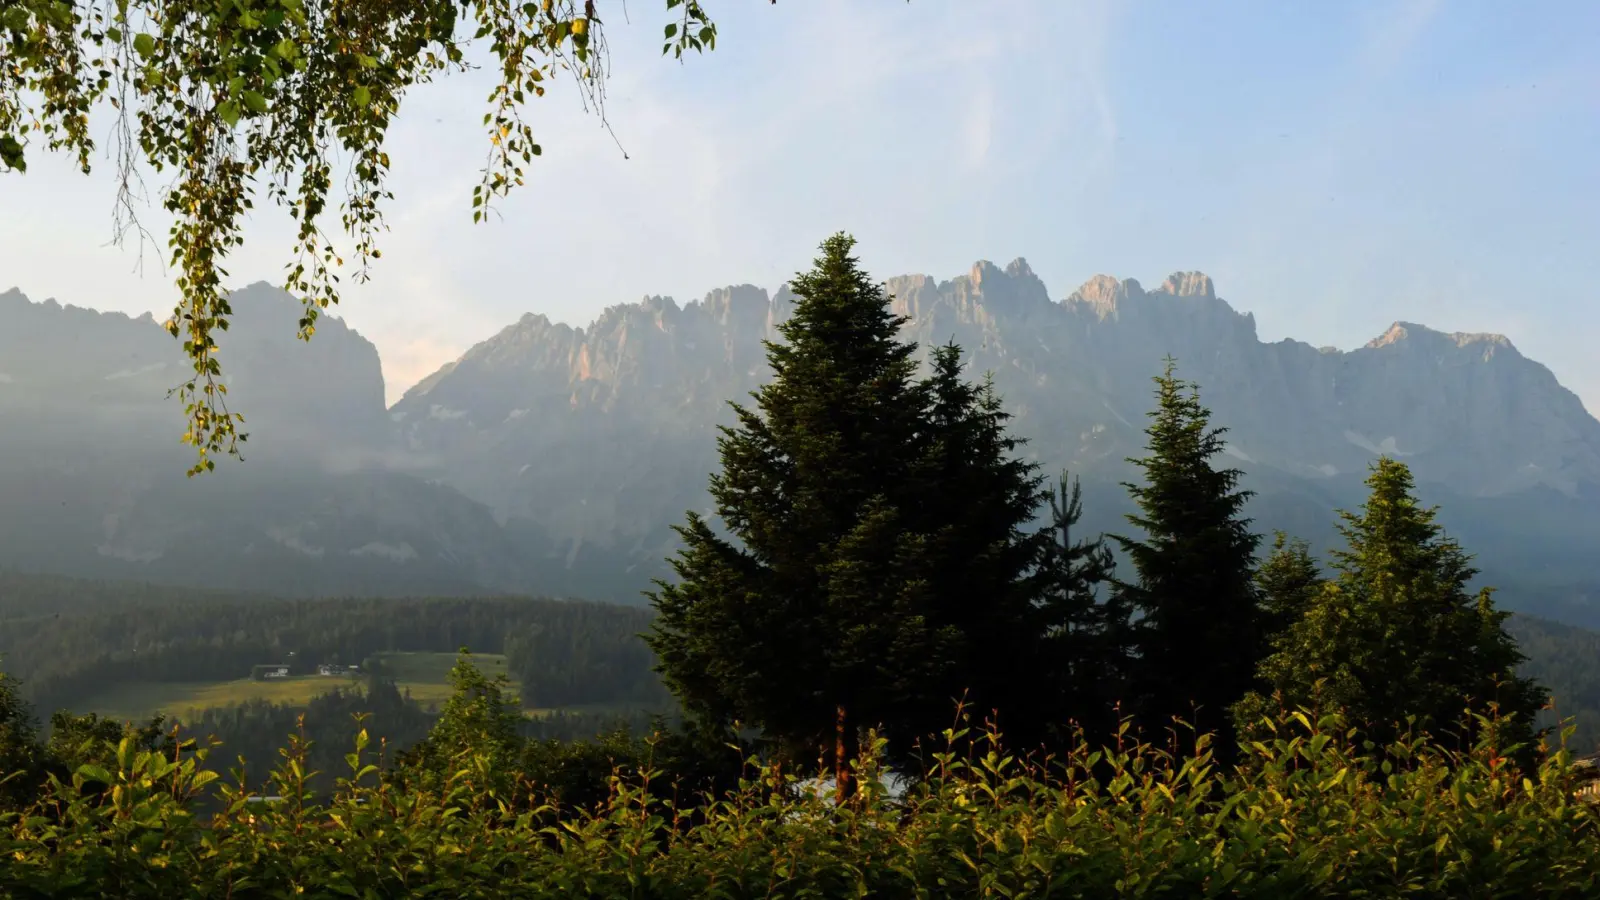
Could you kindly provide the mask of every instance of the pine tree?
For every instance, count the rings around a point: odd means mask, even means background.
[[[1263,623],[1268,657],[1288,650],[1296,640],[1293,630],[1311,608],[1328,584],[1310,550],[1309,543],[1301,539],[1291,539],[1284,531],[1276,531],[1270,554],[1257,570],[1256,581],[1263,605]],[[1269,697],[1257,688],[1234,705],[1233,718],[1240,733],[1256,733],[1264,720],[1280,711],[1281,697]]]
[[[1270,641],[1281,636],[1302,617],[1326,582],[1310,550],[1309,543],[1302,539],[1292,539],[1282,531],[1276,531],[1272,551],[1257,572],[1256,580],[1262,599],[1265,629]]]
[[[841,801],[851,793],[847,764],[858,754],[861,729],[880,726],[895,760],[912,757],[918,740],[948,727],[963,695],[983,714],[998,707],[1005,722],[1035,714],[1045,617],[1039,601],[1046,580],[1040,569],[1050,535],[1026,529],[1045,496],[1033,465],[1015,456],[1020,442],[1005,433],[1007,417],[991,385],[963,381],[958,347],[935,350],[928,378],[916,379],[915,346],[895,339],[904,320],[892,314],[886,298],[850,254],[854,242],[842,234],[825,242],[813,269],[791,283],[799,303],[767,351],[775,378],[755,394],[756,410],[735,406],[737,425],[721,430],[721,471],[710,479],[715,509],[731,536],[719,535],[696,513],[679,530],[685,545],[672,562],[677,578],[649,595],[659,614],[649,638],[665,680],[689,712],[708,721],[756,726],[790,760],[820,754],[833,768]]]
[[[1145,484],[1126,484],[1140,511],[1127,519],[1145,533],[1144,539],[1112,536],[1131,559],[1138,578],[1117,584],[1122,600],[1140,614],[1135,633],[1136,662],[1132,686],[1134,704],[1146,728],[1166,729],[1176,717],[1204,733],[1218,733],[1218,753],[1231,750],[1231,707],[1255,685],[1255,669],[1263,653],[1263,622],[1258,591],[1253,580],[1254,556],[1259,539],[1240,512],[1251,494],[1238,489],[1240,470],[1214,468],[1211,460],[1223,450],[1225,429],[1209,427],[1210,412],[1201,404],[1196,386],[1175,377],[1175,361],[1168,359],[1164,373],[1155,379],[1157,406],[1150,414],[1147,457],[1128,460],[1144,469]]]
[[[1028,528],[1046,496],[1036,465],[1020,456],[1023,440],[1006,432],[1007,414],[989,376],[975,383],[962,377],[961,350],[952,342],[933,351],[929,376],[923,383],[930,403],[919,429],[920,456],[912,474],[905,525],[917,537],[907,564],[925,584],[928,620],[961,636],[948,647],[955,655],[942,682],[930,682],[922,693],[925,708],[901,710],[888,730],[891,757],[904,755],[915,742],[952,726],[958,700],[979,720],[992,719],[1017,746],[1043,740],[1052,684],[1045,678],[1047,611],[1039,602],[1052,577],[1043,565],[1053,539],[1048,530]]]
[[[1046,674],[1041,681],[1054,687],[1057,704],[1050,719],[1053,726],[1075,721],[1092,734],[1114,725],[1114,711],[1127,682],[1132,637],[1130,612],[1122,595],[1114,592],[1103,598],[1100,589],[1113,583],[1116,561],[1104,536],[1075,539],[1073,530],[1082,516],[1081,484],[1063,472],[1048,499],[1051,537],[1043,568],[1048,578],[1043,594]]]
[[[1336,578],[1318,593],[1277,650],[1262,663],[1262,676],[1287,704],[1341,712],[1381,741],[1414,716],[1419,727],[1445,732],[1461,727],[1466,711],[1487,716],[1493,703],[1502,721],[1501,740],[1527,742],[1532,736],[1532,720],[1546,699],[1539,685],[1514,673],[1524,658],[1503,626],[1509,614],[1494,607],[1491,589],[1468,590],[1476,572],[1467,553],[1435,522],[1436,510],[1417,504],[1411,472],[1404,464],[1384,457],[1374,465],[1367,482],[1370,494],[1360,514],[1341,512],[1347,548],[1334,554]]]
[[[721,470],[709,480],[716,512],[736,541],[721,537],[695,512],[677,529],[685,545],[671,562],[678,579],[648,595],[659,613],[648,640],[658,656],[662,676],[690,713],[708,720],[757,726],[792,760],[817,751],[832,764],[841,800],[850,793],[848,763],[858,755],[860,728],[891,720],[906,704],[924,710],[926,686],[943,683],[957,666],[961,634],[929,620],[931,585],[914,566],[923,536],[910,532],[906,502],[924,447],[919,430],[929,403],[928,390],[915,380],[914,346],[895,339],[904,319],[891,314],[883,293],[851,257],[853,239],[840,234],[825,242],[812,270],[795,278],[790,287],[800,300],[766,352],[775,378],[754,394],[757,410],[734,405],[737,425],[720,429]]]

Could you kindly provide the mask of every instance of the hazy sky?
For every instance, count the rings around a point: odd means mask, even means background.
[[[1355,347],[1402,319],[1450,330],[1503,332],[1599,410],[1600,183],[1600,4],[1589,2],[1110,3],[925,0],[707,0],[722,35],[716,52],[680,65],[661,57],[662,1],[599,2],[614,52],[608,114],[628,159],[566,84],[532,105],[546,148],[526,189],[501,206],[504,219],[473,226],[468,200],[486,144],[479,126],[487,80],[456,76],[412,94],[392,135],[391,227],[373,283],[349,292],[340,313],[380,347],[391,396],[529,310],[582,326],[605,306],[663,292],[686,302],[721,284],[752,282],[772,289],[809,262],[816,244],[833,230],[851,230],[874,273],[956,276],[978,259],[1027,258],[1058,299],[1098,272],[1156,283],[1176,269],[1205,270],[1234,307],[1255,312],[1263,336]],[[138,275],[133,251],[110,248],[111,182],[41,158],[26,175],[0,178],[0,289],[14,285],[35,299],[166,316],[175,291],[153,257]],[[260,212],[231,268],[236,284],[281,278],[291,235],[279,214]],[[146,224],[164,237],[167,223],[151,209]]]

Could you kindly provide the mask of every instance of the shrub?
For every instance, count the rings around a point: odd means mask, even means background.
[[[307,897],[1043,897],[1223,896],[1265,898],[1341,896],[1593,896],[1600,883],[1594,809],[1574,799],[1570,756],[1556,750],[1536,770],[1518,771],[1504,749],[1485,742],[1465,752],[1450,751],[1420,735],[1372,748],[1336,719],[1290,713],[1272,720],[1265,739],[1245,746],[1236,769],[1216,766],[1205,737],[1183,754],[1136,742],[1123,729],[1106,748],[1083,743],[1057,760],[1023,761],[1004,752],[996,735],[947,733],[947,744],[971,750],[931,754],[929,770],[898,798],[876,779],[879,741],[857,763],[861,792],[842,808],[807,783],[807,774],[752,764],[735,788],[695,811],[651,785],[662,774],[648,768],[611,775],[606,798],[554,825],[542,806],[523,808],[471,796],[488,757],[471,762],[434,789],[403,790],[367,761],[363,732],[331,802],[315,803],[298,743],[273,777],[280,803],[260,805],[204,769],[204,751],[190,743],[158,753],[125,736],[105,767],[84,765],[68,779],[53,778],[33,809],[0,821],[0,894],[9,897],[115,896],[120,898]],[[195,800],[209,793],[223,809],[211,819],[194,814]],[[109,793],[85,790],[94,781],[115,785]]]

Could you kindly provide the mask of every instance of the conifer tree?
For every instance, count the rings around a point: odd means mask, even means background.
[[[1113,592],[1103,597],[1101,589],[1114,583],[1115,559],[1105,537],[1076,538],[1073,532],[1083,513],[1080,483],[1063,472],[1048,499],[1052,539],[1047,547],[1044,568],[1048,578],[1043,593],[1045,671],[1042,683],[1054,686],[1057,706],[1051,710],[1050,724],[1058,726],[1073,720],[1093,734],[1114,724],[1114,713],[1127,682],[1132,637],[1130,612],[1122,595]]]
[[[1383,741],[1413,716],[1419,726],[1443,732],[1457,729],[1468,711],[1486,715],[1494,703],[1503,722],[1502,740],[1526,741],[1532,737],[1532,719],[1546,699],[1540,686],[1513,671],[1524,659],[1503,627],[1508,613],[1495,608],[1490,588],[1470,592],[1468,585],[1477,574],[1467,553],[1435,522],[1436,510],[1417,504],[1411,472],[1403,463],[1384,457],[1374,465],[1368,478],[1369,496],[1360,514],[1341,512],[1347,548],[1335,553],[1336,578],[1319,592],[1261,669],[1263,678],[1288,706],[1314,706],[1323,711],[1339,711]]]
[[[1043,658],[1042,562],[1050,535],[1026,529],[1044,497],[1032,464],[1015,457],[1019,442],[1005,433],[1006,416],[991,385],[963,381],[958,347],[935,350],[929,377],[916,378],[915,345],[896,340],[903,321],[851,255],[853,239],[840,234],[825,242],[812,270],[791,283],[799,303],[766,350],[775,377],[754,395],[756,409],[735,406],[737,425],[721,430],[721,471],[711,477],[711,495],[730,536],[722,536],[694,512],[678,530],[686,544],[672,562],[677,578],[649,595],[659,614],[649,637],[664,678],[690,713],[713,722],[755,725],[790,760],[821,757],[833,767],[841,801],[851,793],[847,763],[856,757],[862,728],[881,727],[893,759],[912,756],[918,740],[952,725],[956,704],[965,694],[977,710],[1029,715],[1040,689],[1030,682]]]
[[[946,678],[920,693],[925,708],[899,710],[886,732],[891,741],[891,755],[899,755],[917,741],[953,726],[956,702],[964,700],[970,713],[981,720],[993,718],[1014,744],[1033,744],[1045,737],[1043,721],[1054,686],[1042,670],[1049,660],[1043,640],[1052,611],[1040,602],[1053,577],[1044,565],[1053,540],[1049,530],[1028,528],[1046,496],[1036,465],[1020,456],[1023,440],[1006,432],[1007,414],[989,376],[975,382],[962,378],[961,350],[953,343],[934,349],[925,383],[929,407],[919,426],[918,454],[904,506],[908,531],[918,536],[910,548],[908,567],[925,585],[929,620],[961,636],[948,646],[953,656]]]
[[[853,238],[838,234],[825,242],[812,270],[792,280],[797,305],[766,352],[775,377],[754,394],[755,410],[734,404],[737,425],[720,429],[721,470],[709,480],[716,511],[736,542],[720,535],[696,512],[678,530],[685,546],[671,562],[678,580],[648,595],[660,613],[648,639],[659,658],[661,674],[689,712],[712,721],[737,721],[760,728],[791,759],[818,752],[833,765],[841,799],[850,793],[848,763],[858,755],[859,729],[885,721],[929,684],[942,681],[952,667],[960,633],[928,619],[930,584],[911,565],[921,536],[910,533],[903,503],[919,456],[919,425],[928,405],[928,391],[915,380],[914,346],[895,339],[904,319],[891,314],[883,293],[852,257]]]
[[[1241,513],[1250,493],[1239,489],[1240,470],[1215,468],[1212,459],[1223,451],[1226,429],[1209,426],[1210,412],[1200,402],[1197,387],[1176,377],[1174,360],[1168,358],[1164,373],[1155,379],[1157,406],[1149,415],[1147,457],[1128,460],[1143,469],[1144,484],[1126,484],[1139,509],[1127,519],[1145,533],[1144,539],[1112,536],[1130,558],[1138,577],[1117,584],[1122,600],[1140,614],[1135,631],[1136,662],[1131,686],[1134,704],[1145,727],[1165,730],[1176,717],[1204,733],[1219,733],[1218,753],[1227,753],[1231,745],[1231,707],[1253,688],[1264,639],[1259,593],[1254,582],[1254,556],[1259,539]]]
[[[1301,617],[1319,593],[1326,581],[1310,551],[1309,543],[1302,539],[1291,539],[1284,531],[1276,531],[1272,550],[1257,572],[1256,581],[1261,594],[1266,632],[1271,640],[1281,636]]]

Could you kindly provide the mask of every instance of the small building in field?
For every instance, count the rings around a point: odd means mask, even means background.
[[[1571,769],[1579,781],[1575,793],[1577,799],[1591,803],[1600,803],[1600,753],[1595,753],[1573,760]]]
[[[344,666],[336,664],[322,664],[318,666],[318,674],[321,676],[346,676],[359,674],[360,666]]]
[[[252,670],[252,679],[257,680],[268,680],[285,678],[289,677],[290,667],[286,664],[264,664],[254,666]]]

